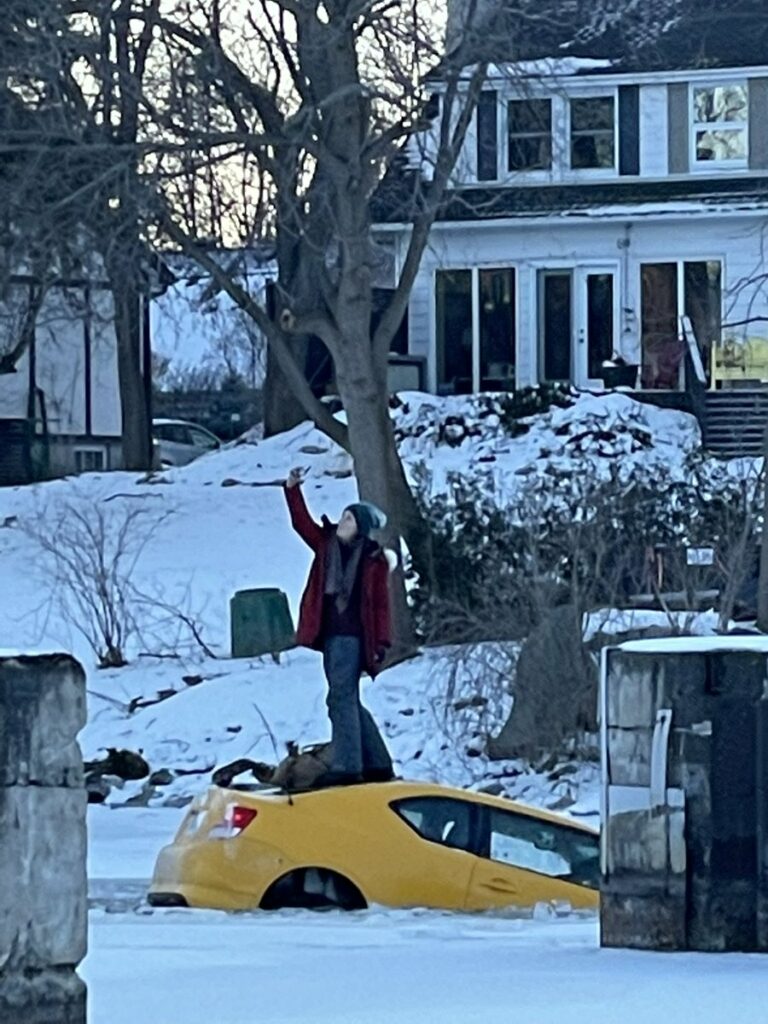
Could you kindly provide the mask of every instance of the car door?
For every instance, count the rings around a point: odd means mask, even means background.
[[[519,812],[485,806],[482,810],[480,833],[480,851],[475,863],[467,896],[467,909],[479,910],[508,906],[532,906],[539,902],[563,902],[575,907],[595,907],[598,901],[599,871],[599,839],[596,833]]]
[[[404,832],[398,849],[396,871],[391,872],[396,891],[391,894],[389,902],[405,906],[424,906],[459,909],[464,907],[476,857],[478,819],[476,806],[471,801],[437,796],[420,796],[397,800],[390,806],[410,832]]]

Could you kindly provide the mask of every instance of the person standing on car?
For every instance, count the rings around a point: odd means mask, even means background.
[[[385,781],[393,777],[392,760],[372,716],[360,701],[360,677],[364,670],[373,678],[381,668],[387,648],[391,645],[391,620],[388,576],[396,563],[394,552],[384,550],[369,537],[372,531],[385,527],[386,515],[373,504],[362,501],[346,507],[337,525],[324,518],[320,525],[308,513],[301,488],[301,472],[293,469],[285,482],[284,490],[293,528],[315,554],[301,601],[296,643],[322,651],[324,669],[328,685],[327,704],[332,733],[332,767],[317,781],[318,786],[342,785],[366,781]]]

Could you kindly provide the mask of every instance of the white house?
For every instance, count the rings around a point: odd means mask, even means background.
[[[34,321],[34,328],[18,361],[5,359],[18,345],[37,282],[21,274],[7,281],[0,302],[0,483],[15,483],[80,471],[119,468],[121,464],[121,411],[112,294],[108,286],[99,280],[60,282],[49,287]],[[143,299],[139,310],[141,355],[148,389],[150,368],[147,304]]]
[[[439,215],[412,294],[409,312],[409,353],[426,358],[428,386],[439,394],[509,389],[563,380],[590,389],[613,383],[609,363],[624,362],[638,368],[622,370],[624,380],[649,393],[685,390],[686,337],[695,337],[701,357],[700,375],[710,391],[768,383],[768,265],[765,258],[768,216],[768,11],[736,24],[741,36],[735,42],[723,4],[721,32],[707,31],[706,45],[684,19],[663,26],[663,43],[606,58],[604,40],[582,45],[579,54],[492,65],[451,187]],[[378,232],[390,236],[401,260],[409,231],[403,210],[391,205],[379,218]],[[413,141],[412,151],[429,152],[429,137]],[[421,174],[429,174],[428,160],[422,159]]]

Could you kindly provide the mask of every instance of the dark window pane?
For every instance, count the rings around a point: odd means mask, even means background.
[[[551,132],[551,100],[520,100],[508,102],[508,130],[511,135],[517,133],[524,134],[547,133]]]
[[[612,358],[614,345],[614,313],[613,274],[587,274],[587,318],[588,372],[590,378],[596,379],[602,377],[602,363]]]
[[[690,319],[694,334],[699,347],[705,372],[709,374],[711,370],[713,353],[720,342],[722,321],[722,269],[719,261],[698,261],[684,263],[684,293],[685,313]]]
[[[458,850],[473,851],[472,828],[473,809],[470,803],[455,799],[439,797],[416,797],[395,802],[390,806],[419,836],[426,840]]]
[[[470,393],[472,389],[472,276],[469,270],[438,271],[436,275],[436,321],[437,377],[438,391],[443,394]]]
[[[534,169],[546,169],[551,167],[551,102],[547,100],[520,100],[508,102],[508,169],[512,171]]]
[[[609,168],[615,166],[614,111],[614,101],[612,97],[571,100],[571,167],[576,168]]]
[[[540,311],[541,339],[543,362],[543,381],[566,381],[571,378],[572,333],[571,276],[570,272],[540,272]]]
[[[641,303],[642,379],[643,387],[654,389],[677,389],[680,384],[680,368],[684,352],[679,336],[677,287],[678,286],[677,263],[642,264],[641,271]]]
[[[598,888],[600,875],[599,842],[597,835],[566,826],[507,811],[492,809],[489,816],[490,836],[488,854],[490,859],[516,867],[593,888]]]
[[[614,138],[612,134],[593,132],[572,137],[571,156],[571,165],[573,169],[586,168],[609,168],[614,166]]]
[[[480,389],[485,390],[513,390],[515,385],[515,274],[512,268],[482,269],[479,273]]]
[[[614,101],[612,97],[601,97],[599,98],[577,99],[571,100],[571,130],[576,131],[614,130]]]
[[[478,180],[495,180],[498,176],[497,92],[490,90],[483,90],[480,94],[477,107],[477,174]]]
[[[514,138],[510,137],[508,151],[508,167],[510,171],[539,169],[550,169],[552,160],[551,155],[551,138],[547,136],[520,136]]]

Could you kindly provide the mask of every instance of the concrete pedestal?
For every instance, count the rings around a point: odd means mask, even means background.
[[[86,990],[75,969],[86,954],[87,919],[86,840],[86,801],[81,758],[76,736],[85,723],[85,676],[79,664],[67,655],[0,657],[0,1024],[86,1024]]]

